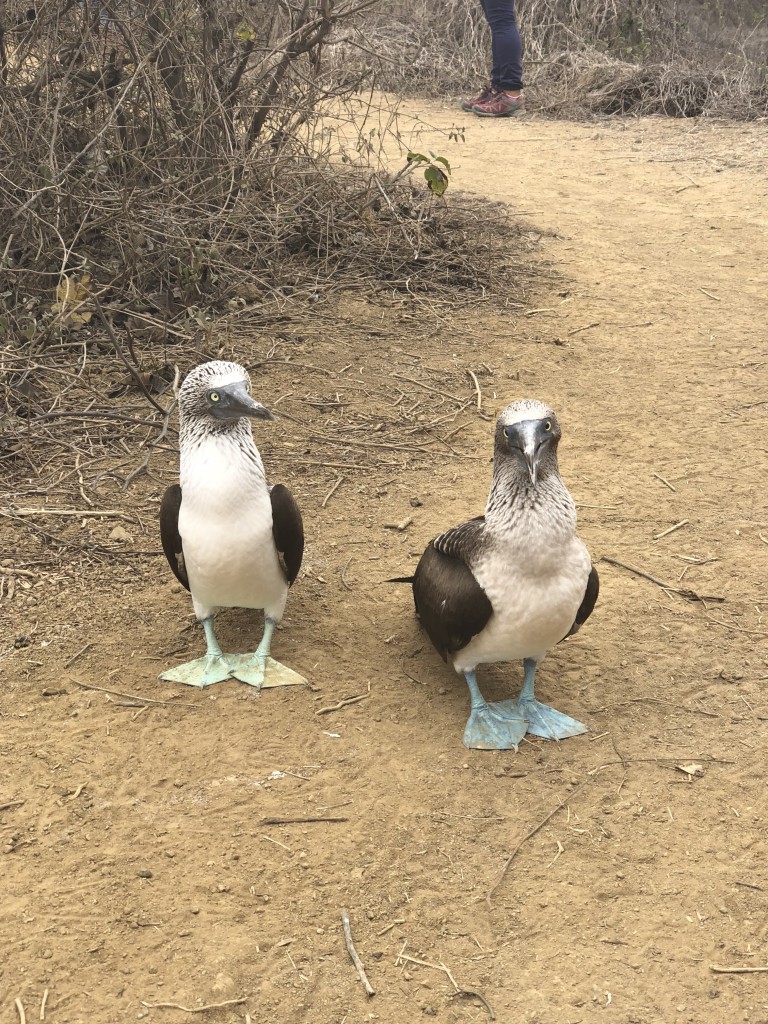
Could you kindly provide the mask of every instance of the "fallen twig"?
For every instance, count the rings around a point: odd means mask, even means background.
[[[19,1014],[20,1024],[26,1024],[26,1017],[23,1005],[18,997],[15,1000],[15,1005]]]
[[[477,408],[480,412],[482,408],[482,394],[478,380],[474,372],[468,368],[467,373],[470,377],[474,385],[475,391],[477,398]]]
[[[92,645],[89,641],[70,658],[66,661],[63,667],[67,669],[86,652]]]
[[[586,783],[586,780],[575,788],[552,810],[520,840],[507,859],[502,868],[498,878],[486,895],[486,901],[490,909],[493,895],[505,877],[510,865],[519,851],[526,842],[534,836],[554,817],[556,813],[564,807],[573,796],[583,788]]]
[[[21,806],[27,801],[23,800],[16,800],[10,801],[0,805],[0,812],[20,806]]]
[[[667,480],[659,474],[653,471],[652,475],[662,482],[665,486],[671,490],[671,491],[676,492],[676,488]]]
[[[304,824],[309,823],[334,822],[348,822],[350,818],[341,816],[312,816],[308,817],[271,817],[262,819],[261,825],[280,825],[298,823]]]
[[[675,593],[687,600],[704,602],[709,601],[721,603],[726,601],[725,597],[712,595],[700,595],[693,591],[688,589],[676,587],[661,580],[644,571],[625,563],[607,556],[602,556],[601,560],[631,572],[653,583],[661,588]]]
[[[359,977],[368,996],[371,997],[375,995],[375,991],[370,984],[366,975],[365,970],[353,944],[349,914],[346,909],[342,909],[341,914],[344,937],[347,950],[357,971]]]
[[[752,973],[763,973],[768,972],[768,966],[758,967],[741,966],[729,967],[712,964],[711,963],[710,968],[715,973],[729,974]]]
[[[142,1000],[141,1004],[148,1008],[172,1008],[181,1010],[188,1013],[200,1013],[215,1009],[244,1004],[247,1000],[247,996],[217,1003],[208,1004],[197,1008],[189,1008],[177,1003],[169,1002],[150,1003]]]
[[[356,704],[368,698],[371,692],[370,680],[368,683],[368,689],[366,693],[361,694],[339,700],[335,705],[322,708],[315,712],[316,715],[324,715],[348,706]]]
[[[497,1020],[496,1015],[488,1001],[478,990],[462,989],[451,994],[451,998],[458,998],[465,997],[472,998],[476,998],[480,1000],[488,1011],[490,1020],[493,1021]]]
[[[392,923],[388,925],[377,933],[377,936],[382,936],[387,933],[393,929],[399,924],[405,923],[405,919],[395,919]]]
[[[322,501],[321,506],[324,509],[327,505],[329,500],[344,481],[345,477],[340,475],[335,482],[333,486]]]
[[[665,530],[653,536],[655,541],[663,538],[676,531],[684,526],[689,524],[689,519],[684,519]]]
[[[398,523],[383,523],[384,528],[396,530],[402,532],[406,530],[408,526],[413,523],[413,516],[409,516]]]
[[[91,684],[85,683],[69,675],[72,682],[81,687],[89,690],[93,690],[124,698],[144,704],[190,708],[198,710],[199,706],[194,704],[182,703],[175,700],[163,700],[155,699],[133,694],[121,692]]]
[[[48,987],[44,991],[41,1002],[40,1012],[39,1017],[40,1021],[45,1021],[45,1009],[49,993]]]
[[[582,327],[575,328],[568,331],[568,335],[571,336],[584,331],[591,329],[595,327],[600,326],[600,322],[592,322]]]

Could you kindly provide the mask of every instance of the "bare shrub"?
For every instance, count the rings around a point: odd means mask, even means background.
[[[365,80],[361,69],[340,85],[324,68],[323,51],[333,29],[351,24],[358,10],[374,2],[239,0],[104,0],[103,4],[41,0],[28,16],[19,4],[0,26],[0,213],[3,219],[3,326],[19,340],[49,340],[74,325],[74,298],[92,313],[91,292],[120,309],[148,305],[165,316],[182,307],[210,307],[230,300],[257,301],[298,289],[310,296],[344,267],[381,280],[417,279],[441,208],[424,188],[414,189],[407,175],[391,182],[375,161],[376,144],[388,126],[345,115],[345,104]],[[448,259],[429,268],[432,281],[454,281]],[[336,138],[339,124],[345,124],[347,157]]]
[[[357,18],[377,0],[42,0],[30,8],[13,0],[0,9],[0,458],[8,479],[54,464],[45,472],[86,488],[114,475],[115,454],[124,460],[126,439],[147,447],[147,460],[117,476],[125,484],[147,465],[153,446],[171,437],[174,372],[224,351],[258,365],[260,333],[294,317],[316,318],[324,296],[340,288],[362,288],[396,304],[393,295],[480,295],[510,254],[510,236],[499,230],[499,215],[462,217],[460,204],[447,205],[406,169],[388,174],[380,149],[382,138],[398,131],[389,114],[365,101],[366,68],[329,69],[326,55],[335,33],[354,32]],[[62,471],[52,453],[60,453],[67,463]]]

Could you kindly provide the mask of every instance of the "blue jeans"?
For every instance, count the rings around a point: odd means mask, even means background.
[[[492,68],[491,83],[494,88],[508,91],[522,90],[522,45],[515,15],[514,0],[479,0],[491,31],[492,41]]]

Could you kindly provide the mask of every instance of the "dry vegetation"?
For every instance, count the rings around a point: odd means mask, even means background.
[[[494,229],[485,231],[475,209],[471,235],[460,210],[450,209],[405,167],[393,177],[378,160],[383,135],[397,133],[396,124],[365,104],[370,72],[360,69],[340,83],[324,59],[327,40],[353,27],[372,2],[241,3],[123,0],[108,7],[44,0],[33,8],[10,6],[0,24],[0,165],[0,211],[6,231],[0,250],[0,367],[2,374],[0,457],[19,497],[23,479],[52,465],[64,454],[68,485],[84,495],[103,478],[100,456],[168,442],[174,374],[222,351],[237,354],[238,340],[303,316],[339,289],[362,287],[385,302],[446,288],[452,295],[478,293],[489,268],[498,264],[505,241],[497,210],[485,219]],[[112,464],[108,471],[126,485],[147,465],[141,453],[121,471]]]
[[[726,4],[689,0],[669,4],[648,0],[519,0],[517,9],[524,41],[527,88],[539,109],[570,116],[588,113],[695,116],[706,113],[738,117],[759,117],[768,111],[768,82],[765,76],[768,34],[764,5],[754,0]],[[356,40],[381,57],[377,65],[382,82],[394,90],[453,94],[473,86],[488,73],[489,40],[479,4],[459,0],[399,0],[385,11],[376,6],[366,15],[364,30]],[[347,66],[355,51],[343,54]]]

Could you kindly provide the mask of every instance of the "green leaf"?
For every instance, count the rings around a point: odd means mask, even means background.
[[[448,180],[447,175],[437,167],[431,166],[425,170],[425,178],[431,191],[438,196],[442,196],[448,187]]]
[[[235,30],[235,38],[242,43],[252,42],[255,40],[256,36],[255,30],[249,22],[242,20]]]
[[[434,156],[433,154],[435,162],[442,164],[447,170],[449,174],[451,172],[451,168],[449,163],[447,159],[443,157],[439,156]]]
[[[409,152],[407,155],[407,160],[410,162],[420,162],[429,163],[429,158],[422,154],[414,152]]]

